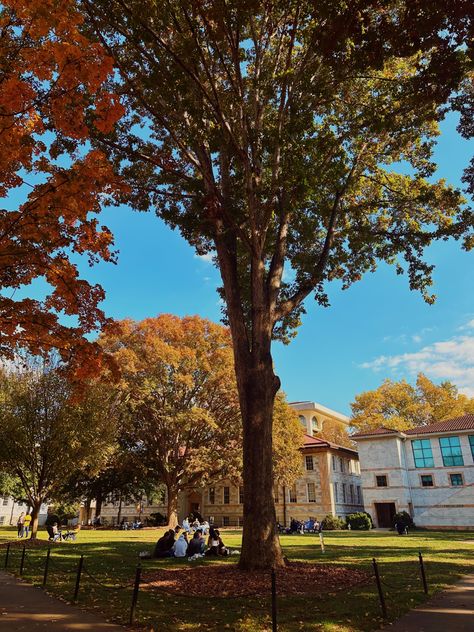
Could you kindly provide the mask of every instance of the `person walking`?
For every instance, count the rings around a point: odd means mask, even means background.
[[[32,517],[29,511],[28,512],[24,518],[24,537],[27,538],[29,534],[30,525],[32,520]]]
[[[17,523],[17,537],[22,539],[24,531],[25,514],[26,513],[22,512],[18,518]]]

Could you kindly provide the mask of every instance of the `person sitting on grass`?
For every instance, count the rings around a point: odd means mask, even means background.
[[[201,555],[204,553],[205,545],[204,538],[202,537],[202,533],[198,528],[194,533],[193,537],[188,544],[186,556],[191,557],[197,554]]]
[[[217,556],[220,555],[225,556],[229,554],[228,550],[225,546],[223,542],[218,529],[211,528],[208,541],[208,548],[205,553],[205,555],[213,555]]]
[[[207,535],[209,532],[210,526],[208,521],[204,520],[199,527],[203,534],[203,535]]]
[[[178,538],[175,542],[173,546],[173,551],[174,557],[181,558],[186,556],[188,547],[188,543],[187,536],[186,532],[183,532]]]
[[[186,533],[189,533],[190,531],[191,530],[189,521],[187,517],[185,517],[182,522],[182,526]]]
[[[164,558],[173,556],[173,549],[175,538],[175,534],[174,529],[170,529],[158,540],[155,546],[153,557],[156,558]]]
[[[61,540],[62,534],[61,530],[59,529],[58,524],[56,521],[52,526],[52,532],[53,538],[52,536],[53,542],[60,540]]]

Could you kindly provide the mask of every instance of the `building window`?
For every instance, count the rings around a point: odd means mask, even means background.
[[[353,503],[354,503],[354,488],[353,484],[350,484],[349,491],[350,489],[350,502]]]
[[[8,504],[8,500],[10,499],[6,496],[4,497],[3,498],[3,506],[9,505]]]
[[[338,485],[336,481],[334,484],[333,482],[334,488],[334,498],[336,503],[340,502],[339,501],[338,490]]]
[[[431,443],[429,439],[425,439],[423,440],[413,440],[412,445],[415,467],[418,468],[430,467],[434,467],[434,462],[432,452]]]
[[[460,443],[459,437],[454,436],[452,437],[444,437],[439,439],[439,442],[444,466],[460,466],[464,465]]]
[[[450,474],[450,484],[453,486],[462,486],[463,484],[463,479],[462,474]]]
[[[319,426],[317,418],[314,415],[311,420],[311,427],[312,433],[313,435],[318,432],[319,428]]]
[[[387,479],[387,475],[380,475],[376,476],[376,486],[379,487],[387,487],[388,485]]]
[[[228,516],[223,516],[223,526],[229,526],[230,523],[229,518]]]
[[[422,487],[433,487],[433,479],[432,475],[421,475],[421,483]]]
[[[474,461],[474,435],[470,435],[469,437],[469,441],[471,450],[471,453]]]
[[[228,487],[224,487],[223,490],[223,503],[225,504],[229,504],[230,502],[230,488]]]
[[[279,490],[278,486],[275,486],[274,491],[274,501],[276,504],[279,503]]]
[[[307,471],[313,471],[314,469],[314,467],[313,456],[305,456],[305,466]]]
[[[306,419],[303,415],[299,415],[299,420],[305,430],[307,429],[307,424]]]
[[[316,501],[316,493],[315,484],[311,482],[307,484],[307,488],[308,502],[311,503],[315,503]]]
[[[356,489],[357,491],[357,502],[359,505],[362,504],[361,493],[361,487],[359,486],[358,485]]]
[[[296,503],[297,501],[297,494],[296,485],[293,485],[293,486],[289,488],[289,502],[292,503]]]
[[[243,486],[239,486],[239,504],[243,504],[244,500],[244,490]]]
[[[346,503],[346,484],[344,483],[342,483],[342,495],[343,503]]]
[[[0,516],[0,525],[3,525],[4,524],[5,516]]]
[[[340,472],[344,472],[344,462],[343,458],[340,457],[339,459],[340,471]]]
[[[332,456],[332,467],[333,471],[336,471],[336,458],[333,454]]]
[[[212,487],[210,488],[209,489],[209,503],[211,504],[215,504],[215,489],[216,488]]]

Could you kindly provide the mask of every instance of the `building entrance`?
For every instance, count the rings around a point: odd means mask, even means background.
[[[383,528],[388,528],[393,527],[393,520],[396,512],[395,503],[375,503],[376,516],[377,520],[377,526]]]
[[[188,515],[195,513],[200,513],[201,511],[201,495],[195,492],[193,492],[189,494],[188,499]]]

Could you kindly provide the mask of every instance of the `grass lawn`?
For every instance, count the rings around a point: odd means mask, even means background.
[[[418,551],[422,552],[425,561],[430,594],[456,581],[463,573],[474,572],[474,534],[465,532],[413,532],[407,537],[400,537],[391,532],[341,532],[325,532],[326,553],[322,554],[319,545],[319,537],[314,535],[284,536],[280,540],[289,559],[354,567],[370,571],[372,556],[378,560],[383,581],[389,616],[392,621],[425,599],[419,575]],[[144,629],[168,632],[179,630],[233,630],[241,632],[263,632],[270,629],[270,598],[212,598],[204,593],[199,597],[168,595],[162,592],[142,590],[139,595],[137,616]],[[75,571],[80,553],[85,555],[84,566],[105,585],[123,584],[132,581],[140,551],[150,549],[163,530],[155,529],[140,531],[80,531],[77,543],[66,542],[52,546],[52,561],[48,582],[48,591],[70,601],[74,590]],[[278,601],[279,628],[280,632],[293,632],[297,630],[335,632],[367,632],[378,629],[382,622],[375,584],[371,581],[350,589],[314,597],[302,596],[280,597]],[[78,603],[102,612],[110,619],[123,623],[127,622],[131,598],[132,587],[119,591],[107,590],[84,573]],[[38,548],[27,550],[24,578],[40,585],[42,579],[46,549]],[[145,560],[142,564],[144,570],[165,567],[236,563],[237,555],[226,559],[191,562],[184,560]],[[230,548],[239,548],[241,533],[236,530],[222,530],[223,539]],[[20,565],[21,549],[11,548],[9,569],[17,573]],[[16,538],[15,528],[0,528],[0,543]],[[0,548],[0,568],[3,568],[5,550]],[[48,538],[43,529],[39,537]]]

